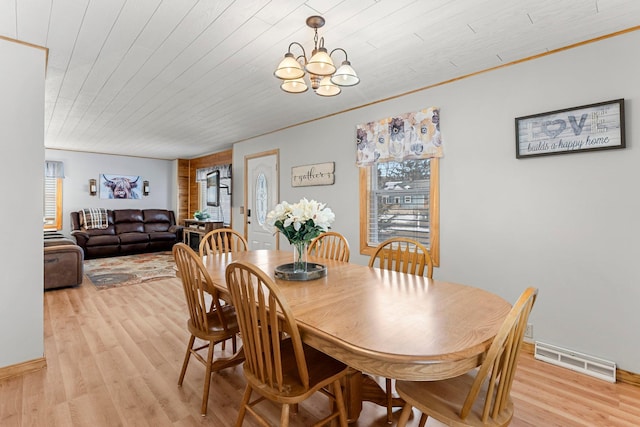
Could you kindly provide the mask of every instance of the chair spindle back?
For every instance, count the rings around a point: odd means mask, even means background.
[[[404,238],[392,238],[379,244],[369,262],[369,267],[374,267],[417,275],[424,275],[426,270],[426,276],[432,279],[433,273],[433,263],[428,250],[419,242],[412,239]]]
[[[308,254],[314,256],[322,257],[322,258],[348,262],[350,257],[350,251],[348,242],[342,234],[332,231],[328,231],[315,238],[310,244],[308,250]]]
[[[245,356],[245,371],[252,375],[271,388],[283,393],[283,367],[280,350],[282,337],[286,335],[292,341],[300,383],[305,389],[309,389],[309,377],[300,334],[292,312],[277,286],[267,275],[254,265],[244,262],[232,262],[226,268],[226,282],[231,294],[243,340]]]
[[[486,394],[482,397],[484,404],[482,415],[482,420],[486,423],[489,417],[496,419],[505,408],[508,402],[520,351],[529,316],[534,304],[538,292],[536,288],[530,287],[523,292],[511,310],[493,341],[469,391],[459,416],[464,420],[468,415],[482,388],[483,384],[487,381]]]
[[[205,235],[200,242],[199,249],[200,256],[224,253],[246,251],[248,247],[246,239],[236,231],[230,228],[214,229]]]

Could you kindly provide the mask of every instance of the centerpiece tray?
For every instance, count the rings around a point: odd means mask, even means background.
[[[294,272],[294,264],[290,263],[281,265],[275,268],[275,276],[277,279],[297,281],[305,281],[319,279],[327,275],[327,269],[325,265],[309,262],[308,261],[306,271]]]

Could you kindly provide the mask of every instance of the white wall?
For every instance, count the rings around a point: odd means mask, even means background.
[[[3,185],[0,221],[3,225],[4,248],[0,260],[2,279],[0,286],[0,367],[10,366],[43,357],[43,262],[42,233],[44,142],[43,118],[44,111],[45,50],[40,49],[0,39],[0,157],[3,161],[0,174]]]
[[[65,169],[65,178],[63,182],[63,232],[68,235],[70,231],[70,212],[86,208],[92,208],[103,207],[109,209],[139,209],[151,208],[176,210],[177,201],[177,175],[175,161],[80,152],[46,149],[45,154],[46,160],[63,162]],[[98,193],[95,197],[89,194],[89,179],[95,179],[99,182],[100,174],[114,174],[136,176],[141,176],[141,180],[148,180],[150,184],[150,194],[139,199],[117,200],[100,198]]]
[[[234,145],[233,165],[234,225],[239,229],[244,221],[237,208],[242,204],[244,155],[280,147],[280,199],[294,202],[304,195],[327,203],[337,213],[333,229],[345,234],[351,244],[353,262],[364,264],[369,258],[359,255],[358,171],[355,165],[355,128],[356,124],[432,106],[441,107],[441,129],[445,144],[445,156],[441,164],[441,262],[433,277],[488,289],[513,302],[526,286],[536,286],[541,290],[531,318],[535,339],[615,361],[621,369],[640,373],[640,341],[637,329],[640,324],[640,271],[633,266],[640,255],[640,196],[640,152],[635,149],[640,110],[633,107],[640,98],[640,58],[632,54],[640,44],[640,32],[633,32],[487,73]],[[514,117],[616,99],[626,98],[626,149],[522,159],[515,159]],[[334,186],[290,187],[291,166],[336,161],[336,178]]]

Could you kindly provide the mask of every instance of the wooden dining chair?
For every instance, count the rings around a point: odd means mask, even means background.
[[[213,360],[214,346],[219,343],[232,339],[233,354],[237,352],[236,336],[239,331],[235,310],[232,305],[221,305],[217,292],[206,269],[201,261],[201,257],[187,245],[183,243],[178,243],[173,246],[173,253],[183,286],[189,313],[187,327],[190,333],[190,338],[179,378],[178,385],[182,385],[189,361],[192,355],[206,367],[201,412],[202,416],[206,415],[211,376],[213,372],[241,363],[242,359],[233,358]],[[206,307],[205,295],[210,295],[213,299],[211,310]],[[195,347],[195,338],[202,340],[207,344]],[[205,349],[209,349],[205,359],[199,352]]]
[[[312,240],[308,247],[307,251],[308,255],[316,256],[328,259],[348,262],[350,257],[350,251],[347,239],[340,233],[331,231],[327,231]]]
[[[341,362],[303,343],[296,321],[288,304],[277,285],[266,274],[253,264],[242,262],[233,262],[226,267],[226,280],[233,302],[237,309],[237,315],[245,352],[244,373],[247,383],[235,427],[241,427],[247,411],[257,418],[261,425],[268,426],[267,420],[253,407],[265,399],[282,405],[280,419],[280,426],[287,427],[289,423],[290,406],[299,404],[318,391],[329,397],[331,413],[313,426],[320,426],[337,419],[341,427],[347,427],[347,419],[340,381],[348,373],[348,367]],[[250,400],[254,391],[258,396],[254,400]]]
[[[535,302],[538,290],[530,287],[523,292],[507,316],[491,345],[481,366],[464,375],[446,380],[424,382],[412,381],[396,381],[396,390],[406,403],[400,416],[398,427],[405,427],[414,406],[423,413],[447,425],[464,426],[508,426],[513,416],[513,403],[510,396],[510,392],[529,315]],[[425,426],[422,417],[420,427]]]
[[[199,245],[199,252],[201,256],[222,253],[245,251],[247,250],[248,246],[246,239],[238,232],[230,228],[221,228],[210,231],[202,238]]]
[[[433,272],[433,263],[430,255],[427,249],[418,241],[412,239],[399,237],[389,239],[379,244],[370,258],[369,263],[369,267],[374,267],[417,275],[424,275],[426,270],[426,277],[432,278]],[[391,424],[392,420],[393,403],[392,380],[386,377],[385,382],[385,388],[387,412],[387,422]]]
[[[389,239],[379,244],[370,258],[369,263],[369,267],[377,267],[383,269],[392,270],[417,275],[425,275],[426,268],[426,277],[432,278],[433,274],[433,263],[428,250],[418,241],[412,239],[399,237]]]

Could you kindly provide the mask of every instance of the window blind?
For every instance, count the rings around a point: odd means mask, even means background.
[[[57,206],[58,182],[58,178],[52,177],[44,177],[44,210],[43,214],[44,218],[44,228],[57,228],[58,207]]]
[[[413,239],[423,243],[426,247],[430,248],[430,176],[429,159],[409,162],[395,162],[373,165],[370,175],[368,245],[375,246],[389,238],[398,237],[404,237]]]

